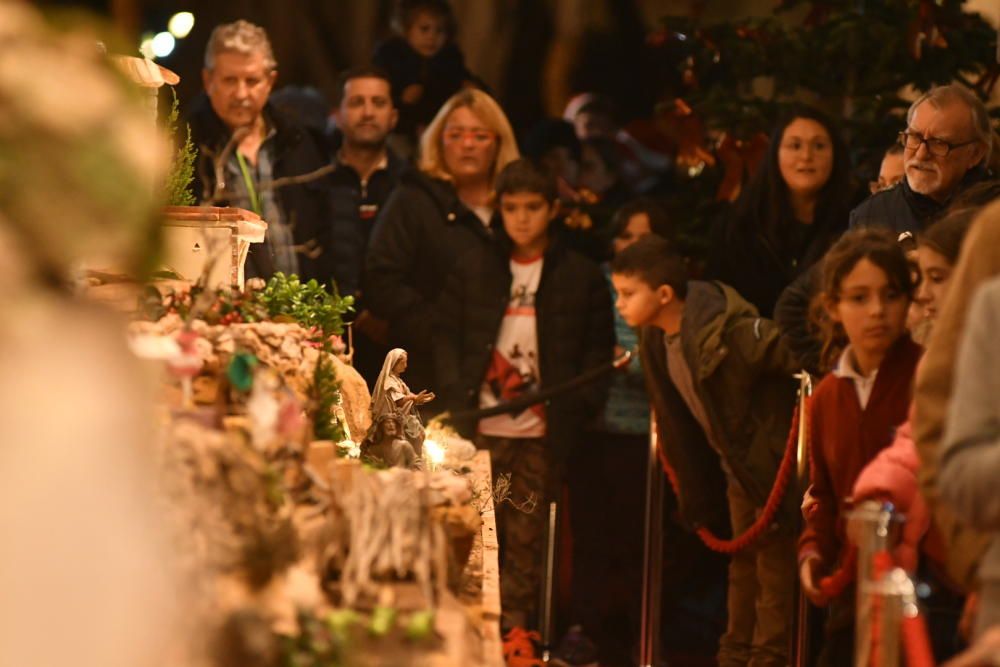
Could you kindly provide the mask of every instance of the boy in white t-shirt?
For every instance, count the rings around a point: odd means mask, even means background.
[[[553,222],[559,213],[555,179],[524,158],[508,165],[497,177],[496,194],[503,229],[495,229],[495,244],[463,256],[442,292],[436,315],[435,363],[444,402],[452,412],[503,405],[550,386],[559,385],[611,360],[614,342],[611,301],[599,266],[565,246]],[[503,503],[497,510],[502,565],[501,582],[504,627],[533,626],[541,581],[541,560],[546,521],[545,503],[570,449],[579,442],[584,425],[602,411],[607,382],[596,382],[536,404],[455,426],[491,454],[494,476],[510,474],[512,500],[519,502],[532,496],[539,502],[533,512],[525,513]]]

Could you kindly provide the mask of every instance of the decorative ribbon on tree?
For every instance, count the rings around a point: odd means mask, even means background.
[[[677,98],[661,106],[656,116],[656,127],[677,146],[676,163],[678,168],[688,172],[694,171],[699,172],[706,166],[714,166],[717,160],[707,148],[705,127],[703,122],[683,99]]]
[[[909,53],[916,60],[921,60],[923,53],[924,46],[928,45],[934,48],[947,48],[948,44],[939,25],[938,12],[938,5],[932,0],[920,0],[917,17],[912,21],[907,30],[907,38],[906,42]]]
[[[768,136],[762,133],[757,133],[747,140],[738,139],[729,133],[723,133],[716,150],[716,154],[724,170],[723,177],[716,194],[716,200],[734,202],[739,196],[744,182],[754,175],[766,153],[769,142]]]

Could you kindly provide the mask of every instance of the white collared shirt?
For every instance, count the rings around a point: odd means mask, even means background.
[[[851,379],[855,387],[862,410],[866,409],[879,369],[875,369],[867,378],[857,370],[850,344],[848,345],[841,354],[836,366],[833,370],[834,377]]]

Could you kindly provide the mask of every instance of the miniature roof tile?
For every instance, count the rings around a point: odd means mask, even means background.
[[[161,66],[146,58],[117,55],[113,55],[112,59],[115,64],[124,75],[137,84],[144,87],[158,88],[166,84],[173,86],[179,83],[180,77],[170,70]]]
[[[217,222],[226,221],[261,221],[260,216],[253,212],[245,209],[230,207],[213,207],[201,206],[197,207],[181,206],[167,206],[163,208],[166,220],[187,221]]]

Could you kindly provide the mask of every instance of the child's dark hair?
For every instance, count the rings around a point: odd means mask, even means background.
[[[533,160],[526,158],[521,158],[510,163],[500,172],[496,179],[495,190],[497,201],[505,194],[524,193],[535,193],[541,195],[547,202],[554,203],[558,197],[558,189],[555,175],[542,168]]]
[[[654,234],[645,236],[615,256],[611,262],[611,273],[637,277],[653,289],[666,285],[670,286],[681,301],[686,298],[689,276],[686,262],[667,239]]]
[[[456,27],[454,13],[448,0],[397,0],[394,6],[391,22],[391,28],[399,34],[403,34],[408,30],[419,13],[427,13],[444,20],[446,34],[450,39],[454,36]]]
[[[375,65],[369,64],[350,68],[342,72],[339,76],[334,98],[334,107],[339,107],[343,101],[347,83],[353,79],[369,78],[378,79],[386,82],[392,95],[392,84],[390,76],[384,69]]]
[[[891,231],[880,228],[863,228],[846,232],[829,250],[822,260],[821,269],[821,290],[813,304],[812,311],[813,318],[822,333],[824,341],[820,361],[823,370],[831,370],[848,342],[844,328],[829,316],[828,306],[839,301],[842,281],[865,258],[884,272],[891,287],[911,300],[915,285],[913,268],[904,251]]]
[[[946,258],[951,265],[957,264],[963,241],[973,220],[979,212],[979,208],[970,207],[955,210],[946,214],[943,218],[929,226],[918,238],[918,246],[925,246]]]
[[[672,243],[676,241],[677,234],[675,226],[669,217],[664,207],[659,204],[654,198],[643,196],[635,199],[621,206],[615,213],[612,219],[611,230],[612,238],[617,238],[623,234],[631,218],[636,215],[645,214],[649,220],[650,229],[652,233],[666,239]]]

